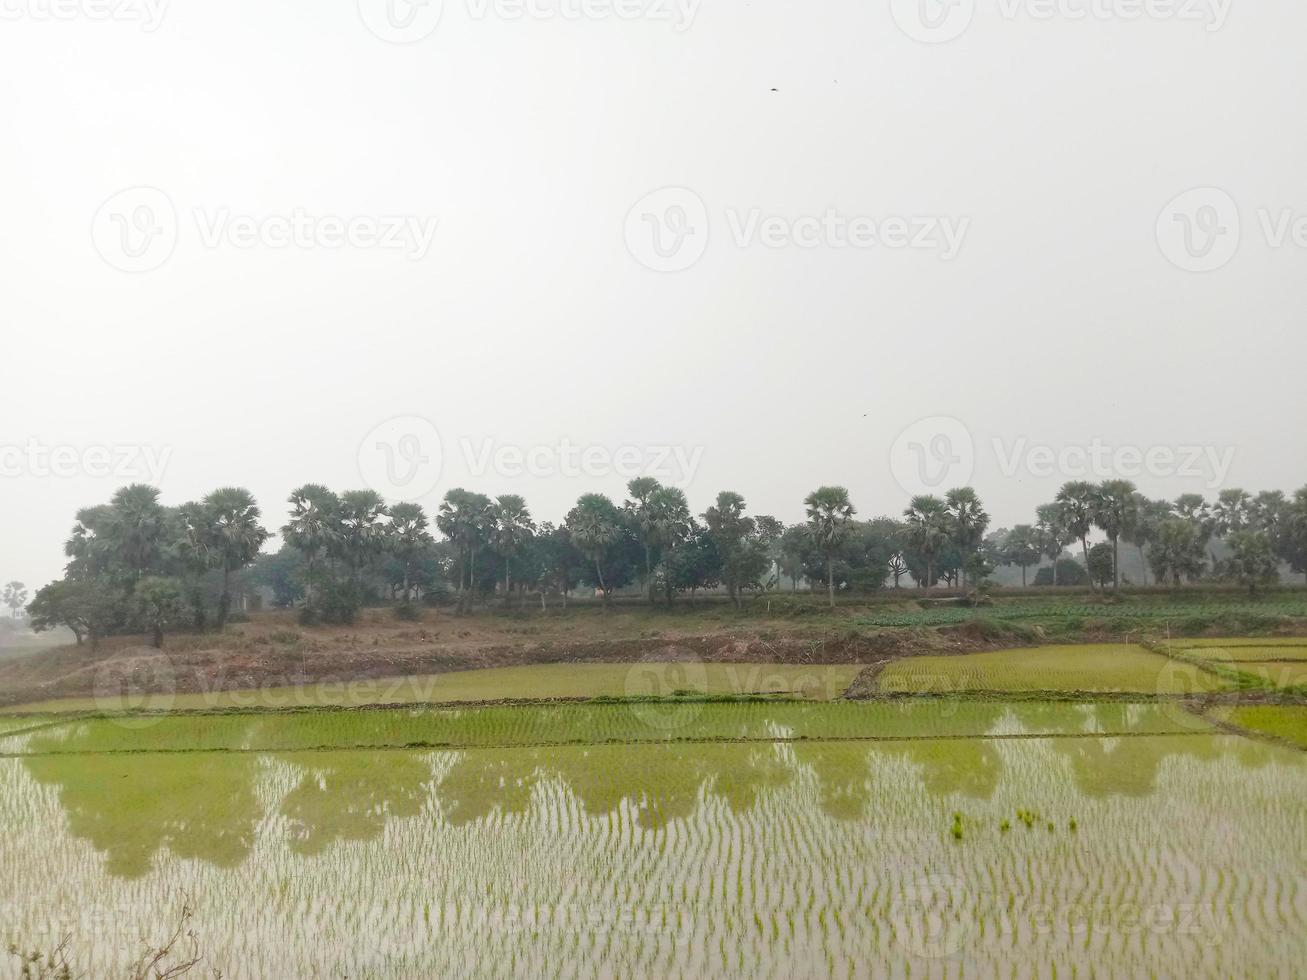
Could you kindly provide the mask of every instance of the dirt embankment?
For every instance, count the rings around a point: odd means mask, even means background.
[[[876,664],[911,655],[969,652],[1023,645],[1022,637],[984,635],[964,627],[941,630],[813,631],[778,631],[774,629],[711,629],[699,634],[678,630],[655,635],[600,638],[581,636],[513,636],[456,621],[437,627],[326,629],[263,628],[250,624],[222,636],[178,636],[159,651],[122,637],[104,643],[96,653],[85,647],[64,647],[0,664],[0,706],[60,698],[172,691],[178,693],[248,690],[310,683],[435,674],[474,669],[560,663],[625,663],[688,660],[723,663]]]

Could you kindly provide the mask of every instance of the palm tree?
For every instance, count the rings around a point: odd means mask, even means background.
[[[345,491],[341,496],[339,509],[341,534],[337,543],[339,554],[349,567],[353,584],[357,586],[361,584],[362,571],[373,557],[381,551],[384,546],[388,530],[387,520],[389,515],[384,499],[374,490]]]
[[[1061,505],[1060,515],[1066,532],[1081,542],[1083,559],[1088,570],[1088,551],[1087,538],[1093,526],[1093,518],[1098,509],[1099,488],[1088,481],[1072,481],[1063,485],[1056,497],[1056,502]],[[1091,591],[1096,589],[1091,576],[1090,581]]]
[[[222,571],[222,591],[219,604],[217,626],[220,631],[225,627],[231,606],[230,577],[232,570],[243,568],[254,561],[270,534],[260,523],[260,511],[252,494],[243,488],[227,487],[213,491],[202,500],[205,523],[205,538],[215,563]]]
[[[1162,523],[1173,518],[1174,514],[1171,503],[1164,500],[1150,500],[1140,494],[1135,494],[1133,520],[1124,535],[1138,550],[1144,577],[1144,584],[1147,584],[1150,564],[1146,551],[1157,538]]]
[[[492,503],[488,497],[457,488],[448,492],[440,506],[436,521],[438,527],[456,547],[459,555],[459,612],[470,606],[474,603],[476,586],[475,569],[477,552],[485,542],[492,522],[491,513]],[[468,572],[468,590],[464,591],[464,569]]]
[[[650,509],[650,501],[654,494],[663,488],[660,482],[652,477],[639,477],[628,482],[627,489],[632,499],[625,504],[632,516],[634,525],[644,551],[645,583],[650,604],[654,602],[655,589],[654,584],[652,555],[656,533],[652,523],[653,519]]]
[[[950,542],[953,530],[946,502],[938,497],[927,495],[919,495],[912,498],[904,513],[907,538],[919,555],[926,563],[925,585],[928,595],[933,585],[936,561],[943,550]]]
[[[1108,480],[1101,484],[1093,501],[1092,519],[1095,525],[1105,532],[1112,544],[1113,556],[1113,581],[1114,591],[1119,590],[1120,584],[1119,555],[1119,539],[1134,524],[1137,493],[1135,485],[1128,480]]]
[[[536,529],[524,498],[517,495],[502,495],[497,498],[490,513],[492,523],[489,530],[491,546],[505,559],[505,607],[510,603],[512,580],[511,570],[514,556],[530,539]]]
[[[809,494],[805,500],[805,507],[808,520],[808,529],[815,543],[825,556],[827,572],[828,597],[831,608],[835,607],[833,569],[835,552],[847,529],[848,523],[856,512],[846,488],[837,486],[824,486]]]
[[[25,606],[28,594],[25,584],[18,581],[11,581],[4,586],[3,601],[11,610],[11,618],[16,620],[18,611]]]
[[[1075,538],[1067,532],[1061,504],[1051,503],[1037,507],[1036,511],[1037,517],[1036,530],[1043,555],[1049,558],[1052,563],[1052,585],[1058,587],[1058,563],[1066,547]]]
[[[948,508],[952,525],[952,538],[960,553],[964,589],[967,583],[966,574],[967,559],[978,549],[991,519],[984,509],[976,491],[971,486],[948,490],[945,501]]]
[[[673,585],[669,563],[674,552],[689,536],[692,522],[687,499],[683,491],[677,488],[659,486],[649,497],[645,508],[648,540],[658,548],[664,572],[664,590],[668,607],[672,604]]]
[[[404,603],[410,603],[412,594],[411,575],[413,564],[424,548],[432,543],[427,515],[420,504],[406,502],[393,505],[390,510],[391,522],[389,528],[389,548],[403,567],[403,583]]]
[[[306,592],[311,603],[314,595],[316,566],[319,559],[334,553],[340,533],[340,501],[336,494],[320,484],[306,484],[294,490],[288,500],[292,508],[290,520],[281,529],[283,539],[304,554],[306,567]]]
[[[620,512],[608,497],[601,494],[588,493],[581,496],[576,505],[567,516],[565,523],[577,548],[593,562],[606,609],[610,603],[610,592],[603,573],[603,564],[620,533]]]

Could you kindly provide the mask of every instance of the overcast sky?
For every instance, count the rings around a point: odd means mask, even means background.
[[[132,481],[155,479],[171,505],[229,483],[251,488],[276,528],[291,488],[309,480],[344,489],[369,485],[434,506],[451,486],[526,496],[537,519],[558,521],[581,491],[620,493],[632,470],[647,469],[685,487],[696,512],[726,487],[744,493],[753,511],[801,520],[803,495],[822,483],[846,484],[862,515],[901,512],[911,491],[973,481],[999,525],[1027,521],[1064,479],[1122,468],[1155,497],[1232,485],[1291,490],[1307,482],[1304,305],[1307,275],[1307,130],[1302,121],[1307,7],[1298,0],[996,0],[910,1],[458,0],[409,8],[404,0],[303,2],[114,0],[0,0],[1,161],[0,577],[38,586],[59,575],[74,513]]]

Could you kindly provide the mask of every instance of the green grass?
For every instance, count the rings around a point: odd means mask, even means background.
[[[1254,678],[1260,683],[1281,690],[1307,689],[1307,660],[1289,663],[1250,663],[1242,662],[1236,665],[1238,672],[1244,676]]]
[[[859,665],[819,665],[692,663],[577,663],[483,669],[424,676],[372,679],[250,690],[151,696],[144,705],[127,704],[117,699],[62,699],[10,707],[5,712],[111,711],[142,707],[154,710],[315,707],[533,699],[615,697],[671,694],[680,690],[712,695],[789,694],[815,700],[838,699],[863,667]]]
[[[1179,648],[1182,653],[1204,660],[1222,662],[1295,661],[1307,661],[1307,644],[1299,646],[1281,645],[1232,645],[1226,644]]]
[[[1079,691],[1097,693],[1120,692],[1167,695],[1224,689],[1232,685],[1191,665],[1181,664],[1135,645],[1098,645],[1030,648],[955,656],[912,657],[893,662],[877,677],[877,689],[889,693],[949,693],[979,690],[1002,692]]]
[[[1214,710],[1214,716],[1236,726],[1254,732],[1281,738],[1307,750],[1307,706],[1277,706],[1259,705]]]
[[[1177,707],[1140,704],[1084,704],[913,701],[811,703],[757,700],[735,703],[693,701],[426,709],[391,709],[105,717],[76,720],[8,740],[6,750],[23,754],[221,751],[276,752],[334,748],[477,747],[555,744],[649,743],[684,741],[773,741],[779,739],[902,739],[1015,734],[1061,734],[1190,733],[1210,726]]]
[[[979,618],[1001,621],[1028,620],[1101,620],[1132,624],[1162,625],[1168,620],[1196,625],[1230,618],[1245,619],[1258,623],[1280,617],[1307,618],[1307,602],[1300,599],[1278,599],[1259,602],[1222,601],[1196,598],[1191,601],[1153,601],[1149,599],[1131,599],[1114,603],[1086,602],[1081,599],[1055,600],[1036,598],[1003,600],[978,608],[951,605],[917,610],[882,611],[872,610],[852,617],[858,625],[881,627],[936,626],[959,624]]]

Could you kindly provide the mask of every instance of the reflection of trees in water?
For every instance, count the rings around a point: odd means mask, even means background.
[[[463,752],[435,790],[448,820],[457,826],[486,816],[495,811],[512,814],[526,813],[536,784],[558,779],[574,794],[587,814],[597,817],[614,811],[626,800],[638,810],[637,824],[648,829],[659,829],[671,821],[690,817],[704,794],[722,799],[733,812],[744,812],[754,806],[764,791],[786,785],[794,774],[772,744],[716,743],[712,744],[571,747],[551,749],[472,750]]]
[[[279,811],[291,822],[291,848],[301,854],[319,854],[337,840],[366,841],[380,836],[389,818],[418,816],[428,795],[433,770],[424,756],[402,751],[307,754],[287,758],[305,771],[298,785],[284,797]]]
[[[136,878],[150,872],[155,855],[165,846],[177,857],[202,860],[223,868],[237,867],[249,855],[261,811],[254,789],[257,759],[251,755],[218,753],[186,755],[63,755],[31,756],[22,760],[37,782],[56,788],[72,834],[88,841],[106,857],[106,872],[117,877]]]

